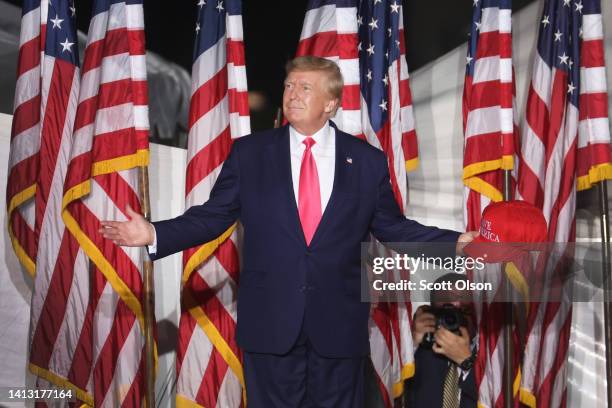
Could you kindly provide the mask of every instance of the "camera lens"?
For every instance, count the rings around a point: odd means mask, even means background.
[[[460,326],[458,317],[454,313],[450,313],[450,311],[447,311],[441,318],[441,325],[450,331],[458,331]]]
[[[456,308],[451,305],[445,305],[436,311],[437,320],[436,323],[438,327],[443,327],[448,330],[457,333],[461,332],[459,329],[463,322],[464,324],[464,319],[460,309]]]

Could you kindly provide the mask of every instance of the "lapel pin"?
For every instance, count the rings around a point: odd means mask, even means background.
[[[346,161],[348,164],[352,164],[353,160],[351,157],[346,157]]]

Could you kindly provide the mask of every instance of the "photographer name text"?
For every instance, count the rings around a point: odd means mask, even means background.
[[[414,291],[418,290],[425,291],[439,290],[446,291],[489,291],[493,290],[493,285],[489,282],[472,282],[466,279],[453,282],[431,282],[424,279],[415,282],[403,279],[395,282],[387,282],[379,279],[373,281],[372,285],[374,290],[379,291]]]

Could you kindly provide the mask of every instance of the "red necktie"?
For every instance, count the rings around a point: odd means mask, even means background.
[[[301,165],[299,182],[298,201],[298,205],[299,215],[307,245],[309,246],[322,216],[321,205],[321,201],[318,172],[314,158],[313,158],[311,149],[315,142],[311,137],[307,137],[303,142],[306,146]]]

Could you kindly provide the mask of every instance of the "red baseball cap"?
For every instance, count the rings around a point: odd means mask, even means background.
[[[545,243],[548,238],[548,232],[546,220],[541,210],[533,205],[519,200],[492,203],[486,207],[482,214],[479,235],[464,248],[464,253],[473,258],[480,257],[489,263],[511,261],[527,251],[537,249],[539,243]]]

